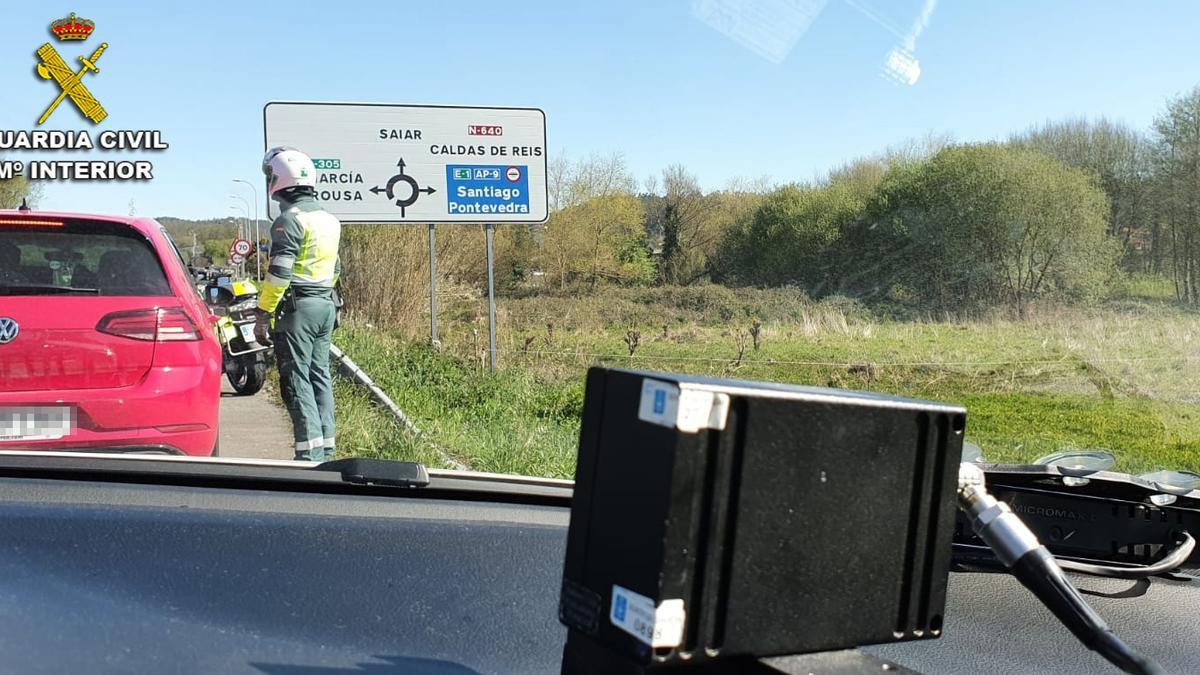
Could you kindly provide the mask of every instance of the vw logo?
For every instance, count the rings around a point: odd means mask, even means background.
[[[14,319],[6,317],[0,317],[0,344],[5,344],[14,340],[17,336],[19,332],[19,325]]]

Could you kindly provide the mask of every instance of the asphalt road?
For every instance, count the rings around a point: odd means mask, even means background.
[[[291,427],[286,411],[274,403],[271,392],[266,388],[252,396],[236,396],[227,381],[223,377],[220,410],[220,456],[268,459],[292,459],[294,455]]]

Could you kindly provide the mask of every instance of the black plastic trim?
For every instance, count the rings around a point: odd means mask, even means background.
[[[426,499],[446,499],[570,507],[572,488],[558,485],[542,485],[481,477],[466,478],[431,475],[428,487],[395,487],[345,482],[340,473],[313,469],[309,465],[274,466],[220,462],[193,462],[140,459],[135,456],[115,458],[93,457],[86,453],[70,457],[24,455],[0,453],[0,477],[31,478],[234,489],[244,489],[360,496],[411,496]]]

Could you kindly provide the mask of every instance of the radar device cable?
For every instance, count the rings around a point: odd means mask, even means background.
[[[1125,672],[1140,675],[1159,675],[1165,672],[1158,664],[1135,651],[1120,639],[1088,604],[1067,577],[1053,556],[1010,508],[987,492],[982,470],[973,464],[962,463],[959,472],[957,497],[959,507],[970,521],[973,529],[1020,582],[1027,588],[1088,648],[1098,653]]]
[[[1195,539],[1188,532],[1183,532],[1181,542],[1169,553],[1157,562],[1148,565],[1132,567],[1121,567],[1086,563],[1070,560],[1057,560],[1059,566],[1068,571],[1112,578],[1131,579],[1139,579],[1157,575],[1166,574],[1178,568],[1188,561],[1196,545]]]

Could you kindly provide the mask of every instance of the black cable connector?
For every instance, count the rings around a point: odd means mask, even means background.
[[[1179,543],[1159,560],[1151,564],[1123,567],[1086,563],[1070,560],[1056,559],[1061,568],[1067,571],[1112,578],[1129,579],[1140,579],[1152,576],[1166,574],[1180,567],[1187,562],[1196,546],[1196,541],[1189,533],[1183,532]]]
[[[1010,508],[987,493],[982,472],[976,465],[965,463],[960,466],[958,494],[959,507],[968,517],[974,529],[1018,580],[1036,596],[1085,646],[1101,655],[1125,672],[1140,675],[1158,675],[1165,672],[1158,664],[1136,652],[1116,636],[1102,618],[1087,603],[1067,577],[1052,555]]]

